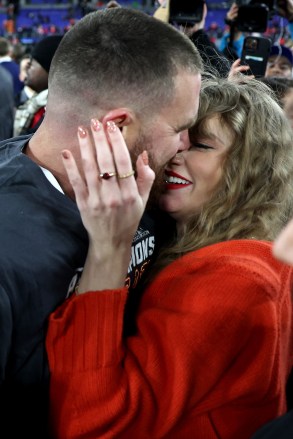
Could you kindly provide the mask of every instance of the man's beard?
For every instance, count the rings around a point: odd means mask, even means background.
[[[150,137],[140,133],[140,134],[135,143],[132,147],[130,154],[133,166],[133,169],[135,169],[136,162],[138,155],[142,153],[145,149],[148,153],[149,163],[150,168],[155,172],[155,180],[152,187],[147,204],[147,208],[159,207],[158,206],[159,199],[164,189],[164,171],[166,164],[158,165],[155,161],[151,152],[151,147],[152,141]]]

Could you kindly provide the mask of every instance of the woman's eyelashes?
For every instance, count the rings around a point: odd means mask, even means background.
[[[215,149],[212,146],[204,143],[198,142],[192,142],[190,146],[190,149],[202,149],[206,150],[211,149]]]

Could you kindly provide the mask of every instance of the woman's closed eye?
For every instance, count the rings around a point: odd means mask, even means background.
[[[202,150],[214,149],[213,146],[203,143],[199,142],[192,142],[190,146],[190,149],[204,149]]]

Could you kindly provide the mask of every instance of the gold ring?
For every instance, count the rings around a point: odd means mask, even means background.
[[[103,179],[107,180],[110,179],[112,177],[117,175],[117,173],[115,172],[106,172],[104,173],[100,173],[99,176],[102,180]]]
[[[118,174],[118,178],[120,179],[124,179],[132,176],[135,174],[135,171],[133,170],[125,174]]]

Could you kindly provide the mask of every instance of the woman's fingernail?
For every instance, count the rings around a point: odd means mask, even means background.
[[[81,127],[78,127],[78,133],[81,138],[85,138],[87,134],[85,129]]]
[[[115,132],[117,128],[116,124],[112,121],[107,121],[107,128],[108,132],[111,132],[109,133]]]
[[[101,124],[98,120],[93,118],[92,120],[91,118],[91,124],[94,131],[99,131],[101,128]]]

